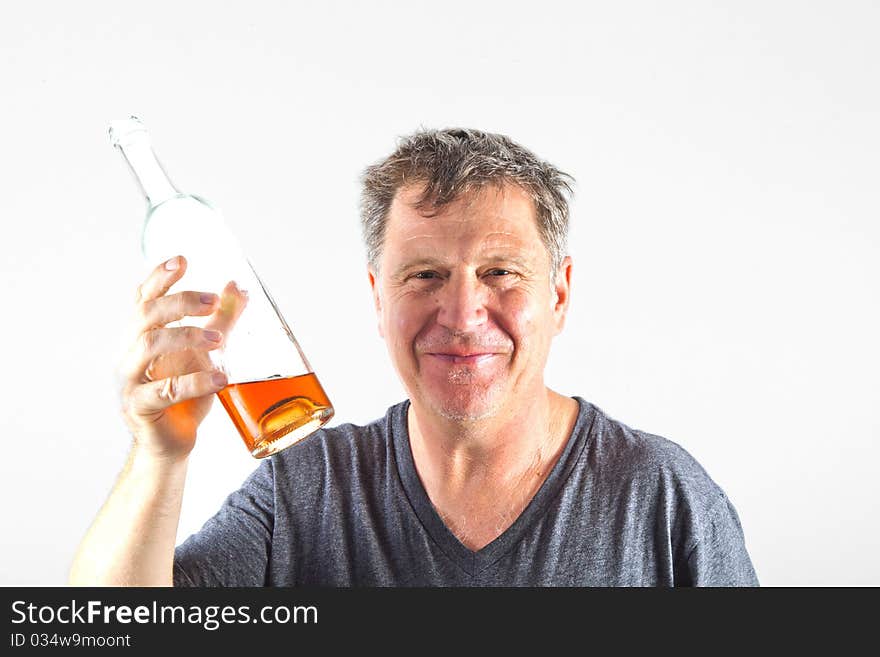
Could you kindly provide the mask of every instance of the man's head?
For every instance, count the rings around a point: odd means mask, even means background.
[[[567,196],[571,194],[571,177],[505,136],[471,129],[448,129],[417,132],[401,140],[396,151],[381,161],[367,168],[363,177],[363,189],[361,199],[361,219],[368,260],[375,271],[379,270],[388,215],[397,192],[404,186],[420,186],[421,192],[416,202],[418,209],[427,213],[435,211],[463,195],[486,186],[498,186],[505,183],[519,186],[531,199],[540,236],[549,253],[552,270],[557,271],[566,253],[569,215]]]
[[[475,421],[498,413],[543,389],[543,371],[552,338],[561,330],[568,305],[571,264],[565,253],[570,177],[503,136],[468,130],[423,131],[405,139],[391,156],[367,169],[364,179],[362,214],[370,272],[380,329],[397,370],[414,404],[459,422]]]

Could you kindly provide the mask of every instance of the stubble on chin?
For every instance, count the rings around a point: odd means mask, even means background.
[[[475,423],[487,419],[495,414],[495,408],[486,408],[481,412],[475,412],[473,411],[465,412],[459,409],[444,408],[440,408],[437,413],[446,420],[457,424],[466,425]]]
[[[417,358],[416,384],[420,397],[426,408],[445,420],[461,425],[473,424],[494,416],[499,412],[504,395],[502,390],[505,373],[500,371],[488,372],[475,370],[468,366],[450,367],[440,381],[433,381],[423,378],[427,373],[419,367]]]
[[[488,418],[496,414],[498,409],[497,391],[493,382],[479,382],[472,372],[456,370],[449,373],[448,387],[439,398],[435,398],[432,405],[437,413],[446,420],[462,424],[474,423]]]

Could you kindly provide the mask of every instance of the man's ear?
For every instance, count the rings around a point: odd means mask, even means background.
[[[380,336],[384,339],[382,316],[382,309],[379,291],[379,286],[378,277],[372,266],[368,264],[367,270],[377,316],[378,324],[378,329]]]
[[[555,319],[555,334],[559,334],[563,329],[570,302],[572,259],[570,256],[566,256],[563,260],[558,271],[556,272],[554,285],[555,299],[553,307],[553,311]]]

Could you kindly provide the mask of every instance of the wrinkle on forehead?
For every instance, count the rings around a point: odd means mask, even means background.
[[[485,243],[490,241],[494,238],[501,237],[502,239],[507,238],[512,238],[518,242],[522,241],[516,234],[510,231],[495,231],[484,236],[481,241]],[[438,238],[437,234],[429,233],[420,234],[406,237],[403,241],[406,242],[424,238],[434,240]]]
[[[419,234],[421,235],[416,235],[408,237],[407,236],[404,240],[405,242],[423,238],[431,239],[435,239],[436,237],[435,235],[431,234]]]

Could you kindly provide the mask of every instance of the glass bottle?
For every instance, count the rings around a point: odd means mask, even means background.
[[[228,376],[228,386],[216,393],[254,458],[270,456],[297,442],[322,426],[334,415],[334,409],[280,311],[226,225],[219,211],[204,199],[177,191],[154,154],[147,129],[136,116],[112,122],[110,128],[111,143],[121,151],[144,195],[147,206],[141,241],[142,251],[148,262],[154,265],[177,255],[187,258],[187,271],[176,285],[188,290],[215,292],[220,295],[220,309],[240,314],[225,338],[224,347],[209,352],[213,364]],[[203,327],[208,318],[189,317],[186,323]]]

